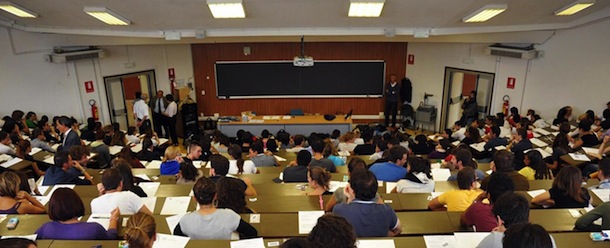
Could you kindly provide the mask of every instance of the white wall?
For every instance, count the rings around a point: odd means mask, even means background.
[[[183,44],[177,45],[101,46],[106,52],[106,58],[83,60],[62,64],[46,63],[42,55],[50,53],[52,46],[40,41],[35,34],[28,34],[13,30],[13,43],[18,44],[28,44],[28,51],[21,51],[17,45],[17,55],[12,52],[9,35],[6,29],[0,29],[0,76],[0,99],[2,99],[0,106],[0,116],[9,115],[14,110],[33,111],[40,115],[64,115],[73,116],[82,122],[91,115],[89,103],[90,98],[96,100],[102,122],[109,124],[110,120],[103,77],[155,69],[157,88],[168,93],[170,88],[167,68],[175,68],[176,77],[177,81],[186,81],[193,76],[193,69],[190,45]],[[93,81],[95,92],[86,94],[84,85],[85,81]],[[135,68],[125,68],[125,62],[135,62]]]

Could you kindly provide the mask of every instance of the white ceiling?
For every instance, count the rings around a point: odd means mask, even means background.
[[[598,0],[595,5],[573,16],[554,17],[553,12],[575,0],[441,0],[387,0],[380,18],[347,18],[349,0],[243,0],[246,13],[246,19],[213,19],[205,0],[54,0],[49,1],[33,0],[10,0],[39,14],[35,19],[17,17],[0,10],[0,25],[8,26],[14,29],[32,32],[58,34],[77,34],[98,36],[163,38],[166,31],[179,31],[185,39],[193,37],[197,31],[205,30],[207,39],[228,39],[238,37],[251,39],[257,37],[291,37],[304,35],[321,37],[370,36],[384,37],[384,30],[388,29],[395,30],[397,37],[411,37],[416,30],[430,30],[430,38],[445,36],[459,37],[465,35],[509,33],[527,33],[533,31],[548,31],[575,27],[610,17],[610,0]],[[84,6],[104,6],[132,21],[132,26],[109,26],[83,13]],[[471,24],[461,23],[462,18],[485,5],[499,3],[508,3],[508,10],[487,22]]]

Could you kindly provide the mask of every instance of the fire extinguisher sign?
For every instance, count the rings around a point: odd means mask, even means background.
[[[508,77],[507,82],[507,88],[509,89],[513,89],[515,88],[515,84],[516,80],[514,77]]]
[[[85,87],[86,93],[90,93],[94,92],[94,88],[93,83],[92,81],[86,81],[85,83]]]

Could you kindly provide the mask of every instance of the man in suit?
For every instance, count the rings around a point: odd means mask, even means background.
[[[71,129],[72,121],[66,116],[62,116],[57,119],[56,124],[57,129],[61,132],[62,136],[61,140],[61,144],[56,151],[69,151],[70,148],[74,146],[81,146],[81,140],[77,133]]]
[[[394,127],[396,123],[396,118],[398,106],[400,89],[400,84],[397,83],[397,77],[393,73],[390,77],[390,82],[387,83],[385,87],[385,91],[384,95],[386,99],[385,104],[385,109],[384,113],[385,117],[385,126],[388,128],[390,115],[392,118],[392,127]]]
[[[153,97],[149,103],[150,108],[153,110],[153,124],[154,130],[159,136],[166,137],[169,135],[166,128],[165,136],[162,132],[162,127],[165,126],[166,119],[164,114],[168,106],[169,102],[164,97],[164,92],[160,90],[157,93],[156,97]]]

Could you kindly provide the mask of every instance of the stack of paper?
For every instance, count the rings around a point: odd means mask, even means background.
[[[168,215],[181,214],[186,213],[187,210],[191,199],[191,197],[185,196],[183,197],[167,197],[165,201],[162,209],[160,214],[163,215]]]
[[[282,118],[283,120],[287,120],[293,118],[290,116],[283,116]]]
[[[324,215],[325,211],[299,211],[298,214],[298,220],[299,234],[309,234],[313,228],[317,223],[318,218]]]
[[[446,168],[442,168],[438,169],[432,169],[431,172],[432,176],[434,181],[447,181],[447,180],[451,175],[450,170]]]

